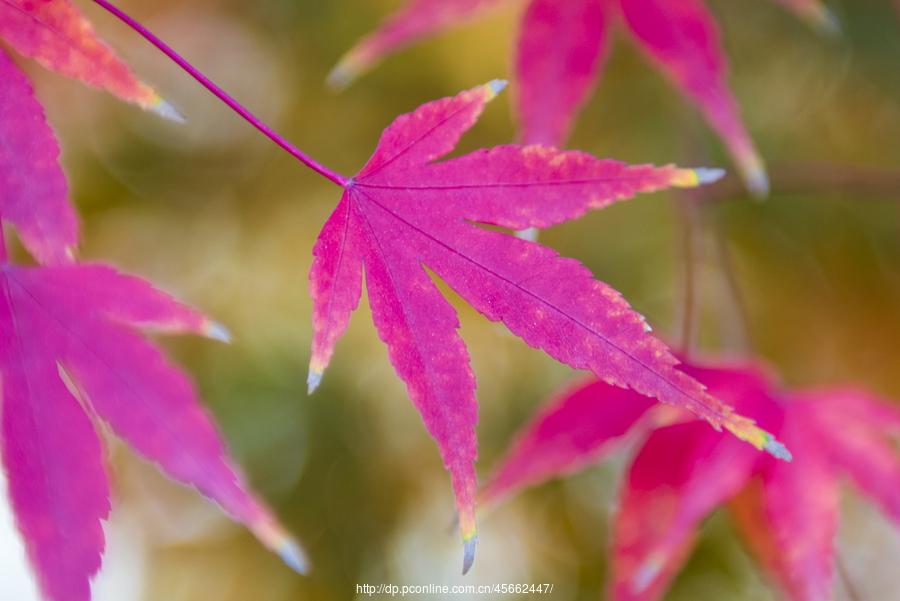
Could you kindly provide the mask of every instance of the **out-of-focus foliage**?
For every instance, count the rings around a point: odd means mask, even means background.
[[[96,599],[131,599],[138,588],[146,601],[331,601],[357,598],[356,583],[553,582],[555,600],[597,600],[606,582],[607,525],[619,469],[608,466],[528,493],[495,514],[482,517],[479,562],[464,580],[458,573],[458,540],[452,532],[453,507],[441,461],[367,319],[354,319],[319,394],[307,398],[305,378],[311,332],[307,280],[313,238],[335,205],[335,190],[257,134],[130,32],[85,3],[86,12],[135,69],[188,117],[187,125],[170,124],[25,64],[62,139],[63,157],[84,222],[84,258],[105,258],[158,284],[230,326],[236,340],[230,349],[186,339],[164,343],[188,367],[256,488],[270,500],[306,544],[314,563],[311,577],[298,578],[210,505],[162,478],[122,448],[112,454],[118,505],[113,515],[107,564],[96,589]],[[883,186],[781,191],[778,173],[794,173],[796,163],[833,177],[836,168],[894,170],[900,163],[900,24],[889,1],[865,0],[834,2],[844,36],[825,40],[770,3],[711,1],[724,29],[733,66],[732,83],[762,154],[776,166],[772,199],[760,204],[737,195],[704,209],[703,255],[696,265],[704,304],[699,340],[708,349],[729,348],[738,339],[719,260],[721,235],[744,297],[753,346],[778,367],[792,386],[856,381],[893,398],[900,396],[897,342],[900,328],[900,201]],[[395,56],[344,95],[333,95],[322,85],[328,70],[348,46],[398,4],[392,0],[124,1],[120,3],[306,151],[342,173],[356,172],[392,117],[421,103],[508,74],[508,49],[518,15],[508,10]],[[657,194],[610,208],[543,233],[542,241],[586,263],[595,275],[622,291],[663,336],[678,336],[682,279],[680,226],[675,195]],[[634,162],[727,165],[727,159],[693,110],[624,43],[609,63],[602,92],[588,105],[569,146]],[[538,403],[573,377],[570,371],[524,345],[457,302],[479,385],[482,477]],[[773,599],[727,522],[716,515],[704,528],[699,548],[669,594],[669,600]],[[839,544],[846,571],[865,599],[891,599],[900,542],[870,506],[848,500]],[[496,106],[464,142],[460,152],[513,139],[507,108]]]
[[[596,380],[563,391],[522,429],[482,493],[483,502],[493,505],[523,489],[574,473],[606,458],[630,442],[636,447],[620,488],[620,502],[614,520],[611,598],[620,601],[650,601],[661,599],[692,552],[698,526],[716,507],[729,503],[738,529],[786,600],[815,601],[831,598],[836,563],[835,542],[839,521],[841,479],[849,479],[897,526],[900,522],[900,458],[891,443],[900,433],[900,413],[892,401],[875,397],[861,389],[828,388],[806,391],[787,391],[767,367],[733,360],[727,362],[683,363],[683,369],[708,386],[711,393],[780,436],[793,455],[793,461],[779,461],[757,453],[726,435],[669,408],[651,404],[646,398]]]

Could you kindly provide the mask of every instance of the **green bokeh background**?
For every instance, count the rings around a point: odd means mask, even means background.
[[[311,327],[307,280],[312,243],[340,193],[264,139],[118,22],[87,5],[97,27],[143,75],[188,116],[187,125],[173,125],[28,65],[64,145],[64,159],[84,221],[83,257],[109,261],[149,278],[230,326],[235,338],[231,347],[185,338],[163,343],[191,372],[253,482],[307,546],[315,565],[311,577],[298,577],[197,495],[171,484],[117,444],[112,452],[118,501],[99,598],[128,599],[121,590],[140,590],[145,601],[327,601],[359,598],[355,584],[387,582],[396,584],[554,582],[554,600],[602,600],[607,580],[608,521],[615,508],[615,487],[625,458],[531,491],[481,520],[479,558],[469,577],[459,576],[461,549],[452,529],[453,509],[449,480],[373,329],[364,300],[317,395],[306,397],[305,380]],[[713,0],[732,62],[734,88],[761,151],[788,181],[794,168],[861,177],[860,186],[788,185],[776,178],[773,197],[763,203],[732,193],[691,212],[689,195],[652,194],[543,233],[542,241],[586,263],[596,276],[618,288],[661,334],[677,344],[684,319],[684,215],[693,215],[699,322],[697,345],[703,354],[739,352],[746,345],[725,273],[732,273],[745,309],[749,347],[772,363],[791,386],[854,382],[900,399],[900,194],[892,177],[867,173],[900,171],[900,22],[889,0],[848,0],[832,3],[845,28],[842,37],[823,38],[771,2]],[[122,5],[295,143],[332,168],[351,174],[364,163],[384,126],[397,114],[493,78],[507,76],[519,9],[511,7],[394,56],[341,95],[325,89],[323,79],[345,49],[399,4],[396,0],[202,0],[191,2],[122,0]],[[731,165],[720,144],[699,118],[621,34],[599,90],[580,118],[569,146],[633,162]],[[481,477],[486,478],[513,434],[550,393],[579,377],[481,317],[455,299],[479,380]],[[668,600],[776,599],[721,513],[705,524],[696,553],[669,593]],[[900,538],[870,505],[847,494],[840,544],[841,563],[867,601],[899,599]],[[516,135],[506,98],[494,102],[463,143],[462,150],[508,142]],[[848,598],[840,580],[835,595]]]

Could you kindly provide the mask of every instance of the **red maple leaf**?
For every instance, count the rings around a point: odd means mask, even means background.
[[[27,78],[4,50],[0,48],[0,139],[0,188],[5,196],[2,220],[15,224],[24,244],[41,264],[57,264],[71,261],[78,242],[78,226],[76,213],[69,200],[66,178],[58,164],[59,146]],[[180,119],[180,115],[151,88],[137,79],[127,65],[96,35],[92,26],[69,0],[36,1],[22,0],[0,0],[0,39],[22,54],[35,59],[47,68],[81,81],[90,86],[106,90],[123,99],[171,118]]]
[[[888,439],[900,435],[900,413],[894,404],[858,389],[840,387],[798,393],[781,389],[770,373],[754,365],[722,364],[709,366],[685,365],[685,370],[709,387],[710,392],[780,436],[795,456],[791,463],[776,461],[706,427],[683,411],[660,412],[649,399],[594,381],[563,393],[520,433],[482,497],[488,503],[497,503],[523,488],[584,467],[599,460],[629,439],[645,437],[627,471],[614,524],[612,598],[618,601],[652,601],[661,597],[690,554],[700,522],[719,505],[729,504],[741,531],[762,563],[793,601],[817,601],[830,596],[840,480],[846,474],[900,526],[900,457]]]
[[[104,545],[101,523],[109,513],[109,491],[100,439],[94,421],[101,421],[174,480],[193,486],[218,504],[234,518],[246,524],[265,543],[299,571],[305,568],[302,552],[264,504],[251,493],[208,414],[204,411],[188,378],[134,330],[155,330],[170,333],[191,332],[222,339],[226,333],[200,313],[176,302],[141,279],[123,275],[104,265],[88,265],[26,268],[9,264],[4,257],[0,272],[0,379],[2,383],[2,453],[13,510],[44,594],[53,601],[89,601],[89,581],[99,568]]]
[[[542,146],[501,146],[434,163],[452,149],[502,85],[494,81],[453,97],[432,102],[398,118],[386,129],[371,159],[355,177],[343,180],[344,195],[318,238],[310,280],[314,306],[314,337],[309,380],[310,391],[318,385],[335,347],[360,299],[363,269],[376,328],[428,429],[437,442],[453,482],[466,550],[464,570],[470,566],[475,548],[476,438],[475,381],[465,346],[457,333],[457,314],[436,288],[428,269],[486,317],[501,322],[530,345],[575,368],[591,370],[605,381],[693,411],[717,427],[724,427],[758,447],[781,453],[783,447],[707,393],[704,387],[676,368],[677,361],[617,292],[595,279],[582,265],[540,245],[476,226],[482,224],[514,229],[551,226],[634,195],[671,186],[695,186],[719,173],[670,167],[633,166]]]
[[[0,38],[21,54],[35,59],[46,68],[79,80],[90,86],[108,91],[122,99],[158,113],[169,118],[180,119],[180,115],[150,87],[137,79],[129,67],[96,34],[91,24],[69,0],[0,0]]]
[[[308,383],[315,390],[361,296],[364,270],[376,328],[451,473],[465,548],[464,572],[473,562],[476,539],[474,508],[477,406],[467,351],[457,333],[457,315],[436,288],[428,268],[487,318],[503,322],[516,335],[560,361],[577,368],[591,370],[605,381],[689,410],[757,447],[784,458],[790,456],[779,442],[706,392],[705,387],[676,368],[677,361],[617,292],[595,280],[583,266],[537,244],[477,226],[481,224],[514,229],[551,226],[640,193],[671,187],[691,187],[720,177],[720,170],[635,166],[537,145],[496,147],[435,163],[453,148],[504,84],[495,81],[452,97],[428,103],[397,119],[385,130],[372,157],[357,175],[349,179],[323,166],[275,132],[140,23],[106,0],[93,0],[163,52],[223,102],[302,163],[342,188],[343,196],[317,239],[310,278],[314,307],[314,336]]]
[[[133,330],[157,330],[173,333],[193,332],[224,340],[228,333],[203,315],[173,300],[146,282],[101,265],[75,265],[73,250],[78,241],[78,224],[59,159],[59,146],[27,79],[4,52],[0,51],[0,218],[15,227],[26,248],[42,266],[29,268],[10,264],[0,229],[0,442],[13,510],[43,592],[52,601],[89,601],[90,579],[99,568],[104,547],[101,522],[109,513],[109,486],[95,420],[103,421],[137,451],[177,481],[193,486],[251,529],[265,543],[299,571],[305,568],[303,553],[267,507],[251,493],[187,377]],[[103,86],[128,99],[159,110],[158,97],[132,77],[96,39],[67,2],[0,2],[0,34],[24,51],[46,59],[51,66]]]
[[[43,110],[25,76],[5,53],[0,51],[0,124],[0,191],[2,195],[2,220],[15,225],[23,244],[38,261],[45,264],[64,263],[72,260],[73,248],[78,244],[78,225],[76,213],[69,201],[67,180],[59,163],[59,146],[55,136],[47,124]]]
[[[741,120],[737,104],[727,85],[727,62],[715,20],[701,0],[530,0],[524,13],[515,57],[515,111],[521,123],[521,136],[525,142],[561,146],[576,115],[594,88],[608,51],[611,30],[619,21],[665,75],[699,107],[712,127],[723,138],[752,191],[764,196],[768,186],[764,166]],[[349,51],[330,75],[331,83],[341,86],[394,50],[477,16],[509,0],[408,0],[407,5]],[[822,26],[834,27],[834,21],[819,0],[777,0]]]

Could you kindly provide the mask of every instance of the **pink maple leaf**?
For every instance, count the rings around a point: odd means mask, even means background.
[[[523,489],[598,461],[625,441],[645,437],[627,471],[614,524],[612,598],[621,601],[652,601],[661,597],[690,554],[700,522],[719,505],[729,504],[740,529],[762,564],[793,601],[816,601],[829,597],[833,571],[834,541],[839,521],[839,483],[846,474],[900,526],[900,457],[888,439],[900,435],[900,413],[894,404],[857,389],[831,388],[808,392],[783,391],[771,375],[753,364],[719,364],[710,366],[686,365],[684,370],[708,386],[710,392],[778,435],[794,451],[792,463],[776,461],[716,432],[684,413],[651,414],[652,403],[631,392],[614,389],[599,381],[585,384],[555,400],[518,437],[481,497],[488,503],[496,503]]]
[[[0,0],[0,39],[25,56],[33,58],[46,68],[79,80],[92,87],[105,90],[122,99],[175,120],[181,120],[179,113],[148,85],[138,80],[129,67],[97,35],[90,23],[70,0]]]
[[[78,242],[78,219],[68,197],[68,185],[59,161],[59,145],[27,78],[4,50],[0,47],[0,142],[0,189],[4,193],[2,219],[15,225],[27,249],[41,264],[59,264],[72,261],[74,248]],[[91,86],[104,89],[123,99],[171,118],[180,119],[180,115],[151,88],[137,79],[128,67],[96,35],[91,25],[69,0],[32,1],[20,0],[0,0],[0,38],[23,55],[34,58],[47,68],[80,80]]]
[[[45,264],[64,263],[72,260],[72,251],[78,241],[78,224],[77,217],[68,197],[68,185],[59,160],[59,145],[46,120],[42,107],[36,98],[26,77],[6,54],[0,49],[0,120],[0,199],[1,206],[0,215],[4,221],[14,224],[25,246],[38,261]]]
[[[7,261],[5,244],[0,234],[0,390],[2,394],[0,442],[13,510],[44,594],[53,601],[89,601],[90,579],[99,568],[104,545],[101,522],[109,513],[109,486],[103,466],[104,458],[94,421],[101,421],[175,480],[193,486],[251,528],[262,542],[280,554],[294,569],[304,569],[304,554],[269,510],[248,488],[188,378],[133,329],[152,329],[171,333],[194,332],[221,339],[228,334],[200,313],[176,302],[144,281],[99,265],[74,265],[73,248],[78,242],[78,221],[68,198],[68,187],[59,160],[59,147],[27,79],[4,52],[0,52],[0,220],[14,226],[26,247],[43,267],[24,268]],[[5,25],[10,3],[0,3],[0,33]],[[54,3],[25,3],[40,11]]]
[[[611,29],[620,22],[658,67],[701,110],[714,130],[723,138],[751,191],[760,195],[766,194],[768,185],[764,165],[740,117],[737,104],[727,84],[727,64],[716,22],[702,0],[530,0],[524,13],[515,57],[515,77],[518,89],[514,107],[520,121],[521,136],[524,142],[562,146],[575,116],[595,86],[609,46]],[[329,77],[333,84],[341,86],[394,50],[481,14],[486,10],[510,0],[409,0],[404,8],[386,20],[384,24],[347,53]],[[819,0],[777,0],[816,23],[834,25],[833,19]]]
[[[719,176],[719,172],[662,167],[636,166],[542,146],[501,146],[438,162],[476,121],[484,106],[503,85],[495,81],[449,98],[434,101],[396,119],[385,131],[371,159],[355,177],[343,180],[344,195],[316,242],[310,279],[314,329],[308,388],[315,390],[360,298],[364,269],[374,324],[439,450],[451,475],[465,548],[464,570],[471,565],[475,546],[476,434],[475,380],[454,309],[441,295],[432,278],[433,273],[490,320],[503,322],[515,335],[569,366],[592,371],[605,381],[690,410],[715,425],[776,454],[784,450],[776,441],[706,392],[703,386],[676,368],[677,361],[617,292],[595,279],[582,265],[538,244],[476,226],[481,223],[511,229],[546,228],[632,196],[672,186],[690,187]]]
[[[100,421],[173,479],[196,488],[253,531],[262,541],[298,570],[305,568],[302,551],[261,501],[248,491],[246,482],[230,457],[209,415],[204,411],[188,378],[134,330],[154,330],[169,333],[193,332],[219,339],[227,338],[225,331],[198,312],[171,299],[146,282],[101,265],[73,265],[27,268],[9,264],[4,257],[0,272],[0,377],[2,384],[2,453],[12,506],[44,594],[53,601],[89,601],[89,580],[99,568],[104,545],[101,522],[109,513],[109,486],[103,465],[104,457],[94,422]]]
[[[354,178],[347,178],[321,165],[271,129],[144,26],[106,0],[94,1],[148,40],[216,96],[306,166],[341,187],[344,195],[317,239],[310,279],[314,306],[314,335],[309,377],[310,392],[318,386],[336,345],[360,299],[364,269],[375,325],[431,434],[435,437],[454,486],[465,549],[464,571],[471,567],[476,543],[474,510],[476,483],[473,464],[476,455],[474,379],[453,308],[443,299],[426,269],[431,270],[490,320],[501,321],[531,345],[576,368],[589,369],[608,382],[690,410],[713,425],[779,457],[789,456],[782,444],[706,392],[705,387],[676,368],[678,362],[616,291],[597,281],[581,265],[539,245],[479,227],[478,223],[504,228],[547,227],[644,192],[670,187],[692,187],[721,177],[721,170],[635,166],[537,145],[498,147],[435,163],[450,151],[504,84],[498,81],[431,103],[400,117],[385,131],[371,159]]]

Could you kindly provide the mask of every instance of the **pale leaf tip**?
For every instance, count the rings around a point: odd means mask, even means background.
[[[745,152],[737,154],[737,161],[741,174],[743,180],[748,191],[753,198],[759,200],[764,200],[769,196],[770,188],[770,184],[765,164],[757,152],[751,148]]]
[[[648,589],[652,583],[656,580],[664,565],[662,555],[658,553],[652,556],[640,566],[631,581],[632,592],[638,594],[642,593]]]
[[[303,550],[297,542],[292,539],[288,538],[276,549],[277,554],[280,556],[284,563],[297,573],[304,575],[309,572],[309,562]]]
[[[230,331],[223,325],[216,322],[210,321],[206,325],[204,331],[204,335],[211,339],[228,344],[233,340]]]
[[[753,198],[757,200],[765,200],[770,195],[770,182],[766,171],[763,167],[746,172],[745,179],[747,188]]]
[[[702,185],[713,183],[722,178],[725,174],[724,169],[714,168],[696,168],[694,169],[676,169],[673,173],[670,181],[670,185],[677,188],[693,188]]]
[[[516,237],[531,242],[537,242],[538,238],[539,232],[538,228],[529,228],[515,232]]]
[[[476,534],[472,533],[464,538],[463,544],[464,546],[463,567],[462,572],[463,575],[467,574],[470,570],[474,563],[478,538]]]
[[[718,181],[724,177],[726,173],[725,169],[717,168],[696,168],[694,171],[696,175],[699,186],[700,185],[710,184]]]
[[[837,17],[829,8],[823,5],[819,5],[809,18],[812,23],[820,33],[831,36],[838,36],[842,34],[842,28],[840,20]]]
[[[153,112],[162,117],[177,123],[185,123],[187,118],[171,103],[161,98],[159,98],[151,108]]]
[[[326,78],[326,83],[327,87],[336,92],[344,91],[356,78],[360,70],[351,56],[347,56],[338,63],[329,73]]]
[[[504,90],[508,86],[508,81],[500,79],[494,79],[487,83],[486,86],[491,94],[490,99],[492,99]]]
[[[307,379],[308,395],[312,395],[314,393],[321,383],[323,378],[323,371],[310,367]]]
[[[252,529],[261,542],[280,557],[286,565],[298,573],[305,574],[309,571],[309,563],[305,553],[299,543],[289,535],[285,529],[279,523],[267,516],[262,520],[254,525]]]
[[[776,458],[787,462],[791,462],[793,458],[792,454],[785,445],[773,437],[770,436],[764,447],[764,450]]]
[[[734,423],[726,424],[726,428],[740,439],[747,442],[759,450],[767,452],[776,458],[782,460],[789,462],[792,460],[792,455],[785,445],[779,441],[771,434],[761,429],[755,425],[753,421],[746,418],[738,418]]]

